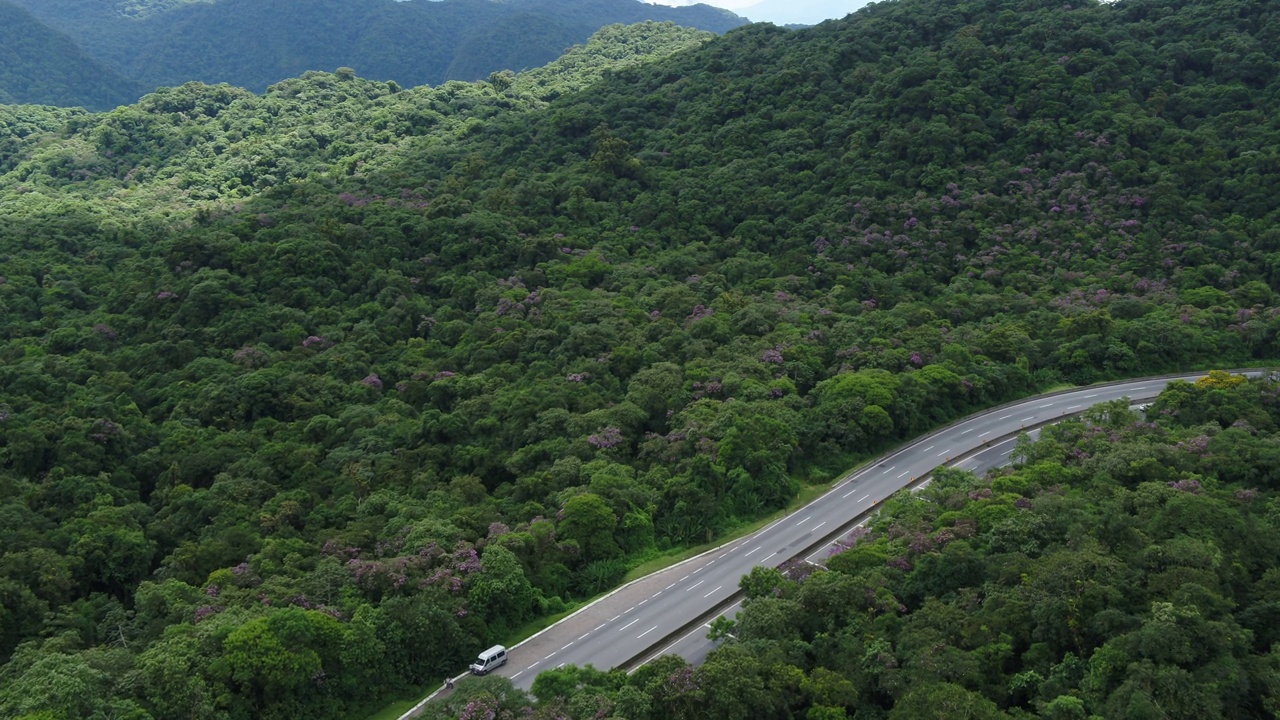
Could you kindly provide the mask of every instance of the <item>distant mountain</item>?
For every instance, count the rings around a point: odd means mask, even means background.
[[[116,3],[93,0],[17,0],[46,22],[68,33],[90,52],[122,73],[150,87],[178,85],[188,81],[226,82],[260,92],[273,83],[312,70],[352,66],[362,76],[411,86],[482,78],[501,69],[517,70],[546,64],[605,25],[656,20],[721,33],[748,21],[732,13],[705,5],[676,8],[652,5],[634,0],[410,0],[404,3],[391,0],[132,0]]]
[[[128,80],[85,53],[70,37],[47,26],[26,10],[5,0],[0,0],[0,104],[47,104],[102,109],[135,101],[141,94],[141,86]]]

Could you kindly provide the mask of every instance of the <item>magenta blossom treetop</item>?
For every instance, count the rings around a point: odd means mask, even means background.
[[[598,449],[608,449],[617,446],[623,442],[623,438],[620,429],[616,427],[607,427],[588,437],[588,443]]]
[[[714,311],[706,306],[700,304],[695,306],[690,314],[688,315],[687,320],[692,321],[697,321],[711,316]]]

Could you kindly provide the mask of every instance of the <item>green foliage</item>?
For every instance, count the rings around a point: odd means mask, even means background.
[[[472,607],[486,619],[499,636],[517,627],[529,618],[535,607],[533,589],[514,553],[502,547],[494,547],[487,550],[481,562],[481,570],[473,581],[469,596]]]
[[[715,717],[1056,718],[1062,720],[1098,717],[1265,717],[1276,704],[1275,642],[1259,622],[1275,593],[1280,530],[1275,511],[1280,483],[1255,484],[1247,467],[1222,468],[1217,453],[1196,440],[1206,431],[1216,438],[1240,430],[1187,422],[1170,413],[1154,424],[1132,416],[1124,402],[1090,413],[1106,423],[1077,419],[1044,429],[1045,439],[1070,449],[1058,462],[1071,482],[1028,485],[999,526],[983,528],[982,510],[1010,502],[994,490],[999,481],[1028,471],[1023,465],[997,469],[987,479],[956,471],[940,473],[925,490],[891,499],[879,515],[821,570],[802,564],[780,570],[758,568],[742,580],[747,595],[735,620],[718,619],[709,634],[723,642],[698,669],[666,656],[625,679],[634,692],[648,692],[652,704],[634,718],[698,717],[698,710]],[[1280,379],[1248,382],[1217,373],[1196,385],[1173,385],[1155,405],[1179,401],[1184,415],[1227,399],[1241,413],[1280,414]],[[621,704],[627,687],[588,687],[572,682],[577,669],[565,667],[536,687],[536,713],[592,697],[598,705]],[[1178,480],[1119,487],[1105,468],[1136,451],[1160,457]],[[879,548],[878,562],[839,566],[837,561],[867,548]],[[1280,432],[1244,432],[1259,446],[1280,446]],[[1271,460],[1254,457],[1245,465],[1268,465]],[[1010,548],[1011,532],[1027,542]]]
[[[753,25],[718,38],[661,24],[608,28],[545,69],[411,90],[342,73],[307,73],[258,96],[227,86],[181,85],[104,114],[22,107],[0,111],[0,670],[3,715],[26,713],[326,717],[440,678],[529,619],[605,589],[658,549],[693,546],[785,506],[799,487],[967,413],[1053,385],[1276,357],[1277,125],[1275,9],[1267,3],[967,4],[902,0],[800,33]],[[1275,385],[1214,377],[1169,389],[1143,420],[1116,404],[1015,446],[1020,465],[989,481],[947,472],[810,578],[754,575],[732,648],[697,671],[668,662],[597,693],[635,717],[779,717],[904,706],[1072,714],[1077,697],[1091,716],[1175,704],[1203,715],[1264,716],[1275,709],[1274,493],[1277,476]],[[528,700],[486,683],[475,702],[523,708]],[[32,694],[41,673],[66,680]]]
[[[127,79],[105,63],[85,53],[72,39],[42,23],[28,11],[9,0],[0,0],[0,104],[15,104],[22,103],[86,107],[92,109],[103,109],[135,100],[142,94],[143,85]]]
[[[576,543],[585,562],[617,556],[620,552],[614,537],[617,521],[612,511],[600,496],[590,493],[576,496],[565,503],[558,526],[559,533],[565,540]]]

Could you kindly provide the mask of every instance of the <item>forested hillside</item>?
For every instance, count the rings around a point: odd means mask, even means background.
[[[749,25],[718,38],[668,25],[610,28],[564,59],[536,72],[409,90],[342,71],[280,81],[261,97],[227,86],[182,85],[105,114],[6,107],[0,121],[0,543],[0,715],[335,718],[368,701],[434,681],[529,621],[609,587],[644,558],[702,542],[783,506],[798,490],[951,418],[1053,385],[1276,358],[1280,177],[1280,19],[1269,1],[1135,0],[1109,5],[992,0],[899,0],[803,32]],[[1049,679],[1058,644],[1027,666]]]
[[[223,82],[260,92],[271,84],[307,71],[354,67],[362,76],[412,86],[456,80],[479,80],[496,71],[531,68],[547,64],[606,24],[664,20],[719,33],[747,22],[740,16],[705,5],[675,9],[632,0],[407,0],[212,0],[163,2],[80,0],[14,0],[70,35],[96,57],[149,88],[179,85],[189,81]]]
[[[28,103],[86,107],[100,110],[135,101],[142,92],[140,85],[135,84],[86,54],[68,37],[46,26],[25,10],[7,0],[0,0],[0,104]]]
[[[664,657],[630,675],[569,667],[543,672],[533,686],[536,703],[498,679],[464,683],[448,701],[429,708],[426,718],[493,717],[672,719],[851,718],[926,719],[1083,718],[1265,718],[1280,715],[1280,442],[1280,383],[1273,379],[1248,383],[1226,374],[1193,383],[1174,383],[1141,418],[1122,401],[1093,408],[1083,418],[1047,428],[1039,441],[1019,444],[1015,464],[983,478],[948,469],[924,490],[889,501],[868,527],[859,529],[822,569],[803,563],[780,570],[758,568],[740,582],[746,598],[736,621],[713,626],[726,643],[696,669],[674,656]]]

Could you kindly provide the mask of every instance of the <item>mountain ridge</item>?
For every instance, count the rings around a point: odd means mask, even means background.
[[[365,77],[394,81],[404,86],[437,85],[448,80],[477,80],[499,70],[519,70],[544,65],[562,54],[566,47],[584,42],[598,27],[619,22],[668,21],[721,33],[747,21],[731,13],[704,5],[686,8],[655,6],[633,0],[522,0],[513,3],[490,0],[226,0],[145,6],[129,14],[96,2],[69,0],[52,4],[21,0],[45,21],[67,32],[91,53],[121,73],[151,87],[179,85],[187,81],[226,82],[260,92],[273,83],[308,71],[352,67]]]
[[[1136,0],[1065,5],[1058,0],[898,0],[801,31],[754,24],[716,36],[664,24],[609,26],[547,68],[407,89],[344,69],[279,80],[260,96],[229,85],[181,84],[104,113],[0,107],[0,125],[19,128],[0,147],[0,676],[0,716],[335,720],[435,685],[483,650],[616,585],[630,572],[761,521],[867,459],[962,416],[1049,388],[1217,366],[1262,367],[1280,357],[1280,11],[1268,0]],[[919,718],[939,709],[984,720],[1105,716],[1262,717],[1280,705],[1275,522],[1280,486],[1280,388],[1212,375],[1134,417],[1124,401],[1013,453],[1030,462],[1000,484],[960,475],[834,563],[861,579],[818,576],[804,588],[757,576],[737,636],[774,640],[762,658],[729,648],[699,671],[668,658],[628,675],[565,669],[534,681],[535,701],[492,676],[458,687],[476,702],[441,716],[687,718]],[[1153,546],[1150,533],[1182,528],[1190,537]],[[1091,476],[1097,501],[1074,493]]]
[[[83,105],[91,109],[100,110],[134,101],[141,93],[141,86],[116,73],[84,52],[70,37],[47,26],[24,8],[7,0],[0,0],[0,103],[21,104]]]

